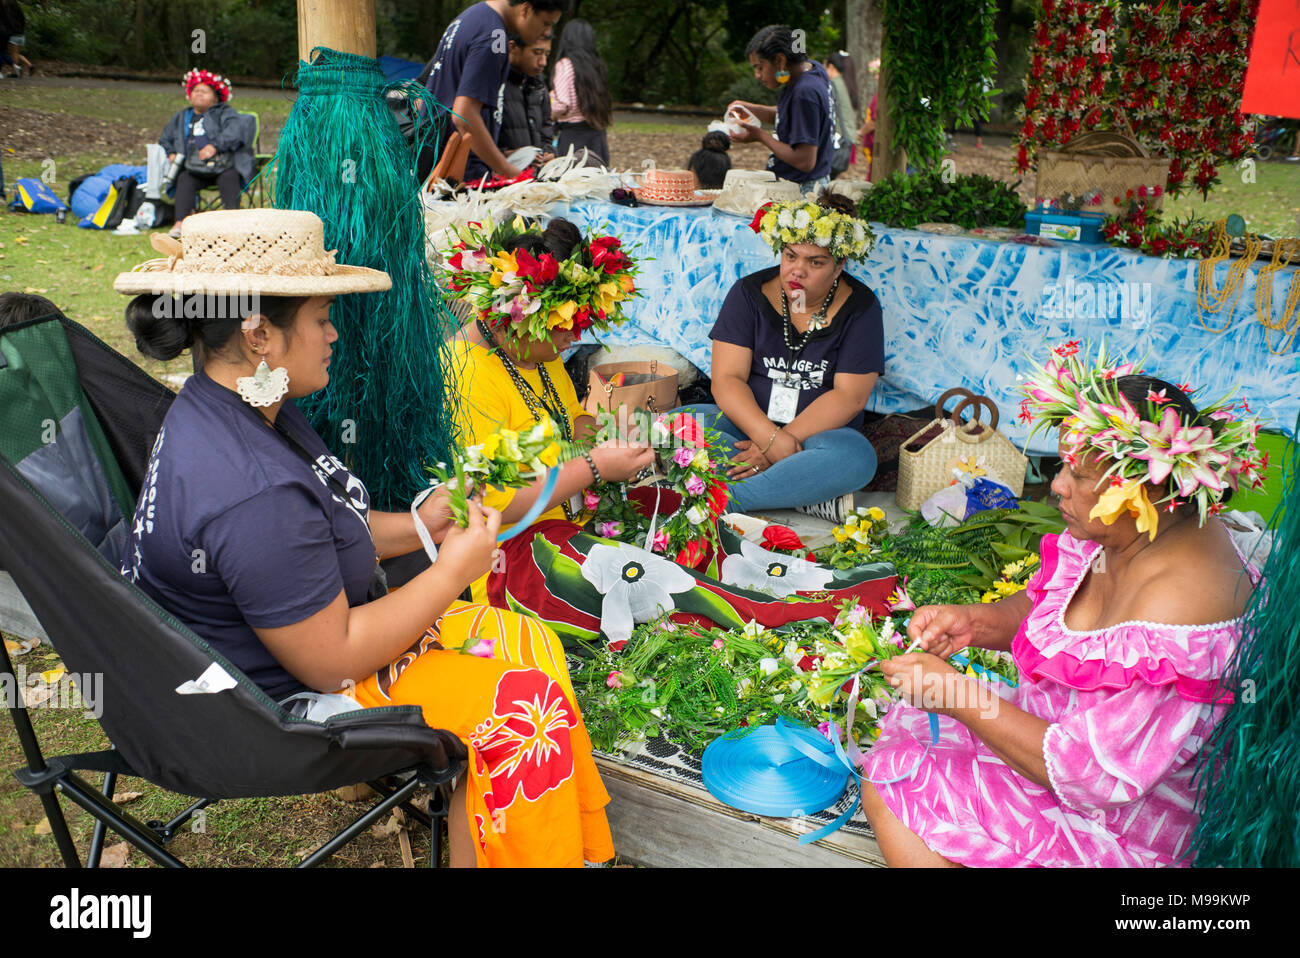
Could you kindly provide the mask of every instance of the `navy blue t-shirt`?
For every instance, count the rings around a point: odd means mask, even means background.
[[[494,142],[498,137],[504,108],[504,89],[510,68],[506,25],[500,15],[484,1],[467,9],[446,28],[431,62],[431,72],[426,82],[427,89],[450,110],[457,96],[468,96],[483,103],[482,118]],[[466,181],[481,178],[490,169],[471,151],[465,173]]]
[[[817,145],[817,163],[810,172],[804,172],[780,160],[773,154],[769,155],[767,166],[779,178],[801,183],[817,180],[830,175],[833,153],[837,146],[834,91],[829,76],[819,62],[809,61],[812,67],[789,82],[779,93],[775,124],[776,137],[781,143],[791,146],[811,143]]]
[[[748,383],[760,408],[767,411],[774,379],[798,388],[797,414],[833,387],[835,373],[856,374],[884,373],[884,337],[881,304],[871,289],[844,272],[840,278],[850,286],[851,295],[831,318],[830,325],[812,334],[797,358],[792,356],[783,336],[783,318],[762,293],[762,285],[779,274],[778,266],[743,277],[730,289],[709,338],[749,348],[753,353]],[[865,420],[863,411],[845,425],[856,429]]]
[[[279,665],[252,629],[293,625],[324,609],[344,589],[349,606],[364,604],[377,559],[368,526],[369,496],[365,486],[333,457],[292,400],[284,403],[276,419],[316,458],[311,466],[240,397],[200,372],[189,379],[167,412],[150,458],[122,571],[159,604],[206,641],[277,701],[305,686]],[[331,473],[349,493],[347,502],[325,480]]]

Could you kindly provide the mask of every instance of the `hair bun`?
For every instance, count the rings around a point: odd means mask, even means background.
[[[132,299],[126,308],[126,325],[133,335],[138,349],[143,355],[163,361],[174,359],[194,343],[196,323],[185,317],[182,299],[174,299],[168,294],[142,294]]]
[[[857,217],[858,213],[856,205],[851,199],[844,195],[827,188],[821,192],[817,199],[817,205],[823,208],[849,216]]]

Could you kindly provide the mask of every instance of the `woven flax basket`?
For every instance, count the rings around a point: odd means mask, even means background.
[[[1148,209],[1161,209],[1170,163],[1169,159],[1148,156],[1146,150],[1132,137],[1116,133],[1100,132],[1075,138],[1067,151],[1044,151],[1039,154],[1035,193],[1041,199],[1057,199],[1068,194],[1087,200],[1098,198],[1099,202],[1084,202],[1080,211],[1115,214],[1128,206],[1127,191],[1146,187],[1144,199]],[[1160,187],[1160,196],[1153,193],[1156,186]]]
[[[1007,484],[1018,498],[1022,494],[1028,460],[1004,435],[997,431],[998,410],[989,398],[958,388],[947,391],[936,404],[935,418],[906,441],[899,451],[899,469],[896,502],[902,510],[917,511],[928,498],[954,481],[954,471],[964,466],[978,468]],[[958,394],[965,396],[950,415],[944,412],[943,404],[950,397]],[[961,412],[972,403],[976,406],[974,418],[968,423],[961,419]],[[980,422],[978,409],[982,406],[991,411],[991,423]]]

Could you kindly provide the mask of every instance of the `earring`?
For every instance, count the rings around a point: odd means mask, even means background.
[[[791,77],[789,70],[778,70],[776,73],[776,80],[778,83],[783,85],[788,83]]]
[[[250,377],[241,377],[236,380],[237,391],[243,401],[254,407],[267,407],[281,400],[288,391],[289,384],[287,368],[281,367],[271,370],[264,358]]]

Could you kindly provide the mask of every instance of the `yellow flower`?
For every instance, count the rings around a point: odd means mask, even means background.
[[[872,739],[878,739],[882,733],[880,728],[878,726],[871,728],[869,733]]]
[[[548,318],[548,328],[561,327],[567,329],[572,329],[573,316],[577,308],[575,301],[569,300],[550,311]]]
[[[1023,571],[1023,564],[1020,562],[1013,562],[1003,567],[1001,571],[1002,576],[1009,579],[1019,574]]]
[[[844,526],[838,526],[833,531],[833,535],[837,542],[841,543],[849,538],[849,533]]]
[[[996,592],[990,591],[983,593],[981,600],[982,603],[992,603],[998,601],[1000,595]]]
[[[514,252],[502,252],[488,259],[495,268],[503,273],[518,273],[518,266],[516,256]]]
[[[1039,555],[1035,553],[1030,553],[1023,561],[1027,567],[1038,564],[1039,560]]]
[[[1145,487],[1145,482],[1140,478],[1135,478],[1120,485],[1107,488],[1089,514],[1089,518],[1101,518],[1105,524],[1110,525],[1126,512],[1137,519],[1137,532],[1149,532],[1149,541],[1153,541],[1157,533],[1158,515],[1148,497]]]
[[[550,467],[554,467],[557,463],[560,452],[560,448],[559,444],[553,442],[543,449],[538,457],[545,466]]]
[[[500,446],[496,454],[490,458],[513,462],[518,462],[522,460],[522,454],[518,445],[519,436],[516,431],[502,428],[496,435]]]
[[[881,508],[872,506],[868,511],[868,517],[874,521],[881,521],[886,518],[886,514]]]
[[[486,438],[482,447],[482,454],[485,459],[490,460],[494,460],[498,454],[502,438],[499,433],[493,433]]]
[[[617,301],[623,297],[619,283],[609,282],[599,284],[594,302],[595,308],[609,312]]]
[[[1025,589],[1024,585],[1018,583],[1003,581],[994,582],[994,589],[1002,596],[1012,595]]]
[[[619,276],[618,280],[622,289],[625,294],[630,294],[635,291],[635,284],[633,278],[629,275],[626,274]]]

